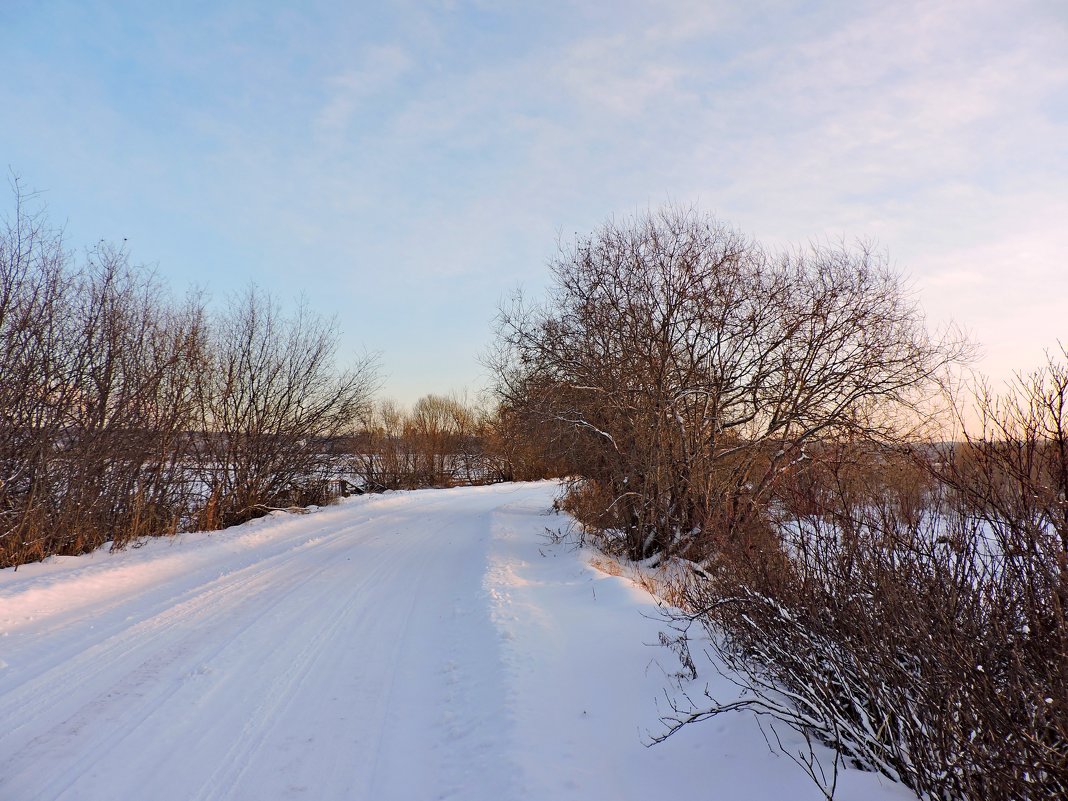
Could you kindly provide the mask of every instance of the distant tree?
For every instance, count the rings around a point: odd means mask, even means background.
[[[404,433],[407,412],[391,398],[374,402],[361,419],[361,435],[358,441],[358,450],[351,455],[352,472],[361,477],[366,487],[373,489],[398,489],[416,486],[411,479],[415,472],[415,455],[408,446]]]
[[[406,489],[449,486],[458,483],[477,483],[502,479],[488,466],[485,445],[492,427],[488,414],[461,397],[430,394],[422,397],[408,410],[389,400],[379,402],[365,421],[361,439],[364,452],[356,454],[354,468],[371,487]]]

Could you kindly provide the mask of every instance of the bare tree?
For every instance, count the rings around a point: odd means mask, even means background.
[[[626,553],[638,558],[669,549],[698,557],[711,546],[712,533],[745,536],[764,528],[764,509],[776,485],[812,442],[844,433],[881,438],[897,432],[906,414],[930,389],[940,370],[963,353],[961,342],[931,337],[899,277],[868,248],[816,247],[775,256],[720,223],[691,210],[670,208],[620,223],[612,222],[562,250],[552,263],[554,289],[545,305],[504,308],[499,319],[497,350],[492,358],[500,401],[545,429],[547,443],[574,463],[575,472],[596,485],[604,504],[599,524],[624,532]]]
[[[15,181],[15,212],[0,240],[0,456],[0,562],[15,564],[56,552],[77,553],[110,540],[118,546],[141,535],[174,532],[191,513],[192,495],[180,461],[182,434],[191,422],[191,377],[198,372],[200,309],[195,297],[182,307],[172,303],[153,274],[131,264],[125,250],[100,243],[79,266],[64,248],[61,233],[48,227],[43,210],[32,208],[32,196],[24,194]]]
[[[318,497],[340,457],[327,448],[328,440],[353,432],[360,417],[365,414],[377,384],[375,362],[371,357],[359,359],[348,369],[340,372],[335,365],[338,335],[335,325],[314,315],[302,302],[288,318],[269,296],[252,287],[234,301],[216,321],[210,336],[210,356],[199,386],[202,434],[198,439],[199,470],[211,496],[204,520],[205,525],[227,525],[257,516],[271,506],[298,503],[307,496]]]
[[[366,488],[373,490],[412,488],[419,485],[412,482],[416,472],[415,455],[404,436],[407,413],[395,400],[385,399],[374,403],[362,419],[360,436],[355,440],[357,450],[351,455],[352,472],[362,479]]]
[[[357,445],[363,450],[355,456],[355,471],[363,476],[368,486],[374,488],[407,489],[450,486],[459,483],[471,484],[502,480],[491,464],[492,458],[486,451],[487,438],[492,437],[492,421],[486,412],[470,404],[462,397],[430,394],[422,397],[408,410],[389,400],[380,402],[363,422],[364,427]]]
[[[193,381],[203,364],[203,312],[199,299],[192,296],[183,307],[172,302],[153,272],[130,265],[126,251],[103,243],[91,252],[75,283],[66,351],[72,384],[77,390],[75,402],[69,407],[65,423],[61,464],[71,471],[65,487],[52,493],[66,499],[73,515],[67,527],[108,533],[117,546],[146,534],[173,533],[189,520],[198,499],[185,474],[185,433],[194,422]]]
[[[32,209],[33,195],[24,192],[17,178],[12,181],[15,208],[0,239],[0,433],[0,551],[6,565],[47,554],[44,525],[51,512],[47,485],[51,456],[64,426],[63,412],[73,391],[60,348],[65,341],[64,314],[72,280],[69,268],[70,257],[64,247],[61,232],[50,227],[42,209]]]

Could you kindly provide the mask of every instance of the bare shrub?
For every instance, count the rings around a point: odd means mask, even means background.
[[[964,426],[965,442],[942,455],[940,476],[969,502],[972,513],[981,516],[998,539],[999,546],[1007,553],[1029,553],[1034,546],[1034,532],[1050,532],[1060,544],[1060,552],[1068,556],[1068,349],[1062,346],[1060,354],[1049,354],[1045,367],[1026,376],[1018,376],[1011,391],[999,397],[985,384],[976,393],[977,428]]]
[[[110,540],[116,548],[138,538],[197,528],[216,528],[256,516],[271,506],[321,504],[333,498],[344,453],[336,445],[339,436],[352,434],[376,384],[373,359],[356,360],[347,371],[336,367],[337,330],[301,305],[289,317],[267,296],[251,290],[221,314],[209,319],[199,295],[176,303],[152,271],[132,264],[125,249],[101,242],[79,261],[64,247],[62,235],[15,179],[15,208],[0,234],[0,566],[16,565],[57,553],[80,553]]]
[[[1045,372],[1017,385],[1015,394],[995,400],[988,394],[979,398],[989,433],[995,419],[999,439],[973,438],[966,447],[916,448],[911,469],[898,452],[826,446],[791,494],[794,511],[779,522],[779,539],[765,541],[756,555],[728,546],[707,565],[707,577],[692,586],[687,599],[691,612],[676,623],[703,625],[716,656],[745,691],[739,700],[684,698],[665,719],[668,733],[688,722],[744,708],[830,744],[855,764],[879,771],[909,786],[921,797],[952,799],[1030,799],[1063,797],[1068,791],[1068,629],[1064,617],[1065,550],[1053,521],[1036,515],[1035,498],[1044,497],[1047,479],[1059,470],[1057,442],[1064,436],[1063,418],[1056,415],[1064,370],[1052,362]],[[834,776],[809,773],[830,788]],[[1043,458],[1020,461],[1026,452]]]
[[[550,478],[560,478],[573,472],[573,461],[551,453],[551,448],[546,446],[549,432],[528,415],[514,409],[507,404],[498,404],[494,414],[485,416],[482,431],[486,468],[496,481],[526,481]]]
[[[557,503],[557,508],[573,517],[587,527],[603,533],[600,538],[601,549],[613,555],[622,555],[624,540],[612,540],[607,533],[622,530],[624,523],[621,515],[613,504],[613,499],[608,489],[602,484],[582,479],[572,479]]]

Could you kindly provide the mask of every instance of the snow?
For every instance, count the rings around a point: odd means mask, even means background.
[[[301,799],[636,799],[714,797],[729,799],[821,799],[822,793],[792,762],[770,750],[751,716],[739,714],[688,727],[661,745],[647,747],[678,666],[669,651],[655,644],[662,625],[651,597],[625,577],[608,575],[589,564],[594,555],[542,536],[567,521],[547,514],[556,487],[544,482],[354,498],[307,515],[278,514],[223,532],[157,540],[125,552],[59,558],[0,572],[0,799],[152,799],[156,801]],[[839,782],[839,799],[907,799],[912,795],[872,774],[846,770]],[[727,697],[733,687],[707,669],[697,683]]]

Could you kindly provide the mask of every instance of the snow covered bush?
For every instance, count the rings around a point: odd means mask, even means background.
[[[988,435],[995,420],[999,436],[914,452],[931,477],[917,505],[915,482],[878,481],[878,475],[900,477],[898,453],[858,464],[856,448],[823,449],[793,493],[793,511],[778,520],[779,537],[763,539],[755,549],[723,548],[706,565],[706,577],[691,587],[687,601],[692,615],[678,622],[702,624],[721,663],[740,677],[747,694],[739,701],[721,705],[714,699],[690,699],[664,719],[669,729],[742,707],[828,743],[848,759],[905,783],[925,799],[1034,799],[1068,797],[1068,629],[1064,606],[1068,591],[1068,551],[1064,540],[1065,438],[1067,371],[1052,362],[1047,372],[1020,386],[1018,394],[985,405]]]

